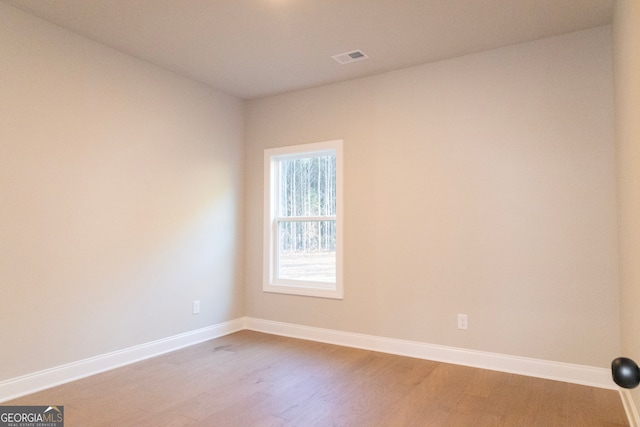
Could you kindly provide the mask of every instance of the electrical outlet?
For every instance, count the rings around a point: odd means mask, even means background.
[[[198,301],[193,301],[193,306],[192,313],[195,314],[199,314],[200,312],[200,301],[196,300]]]
[[[467,330],[468,328],[468,318],[467,314],[458,314],[457,321],[457,323],[458,329]]]

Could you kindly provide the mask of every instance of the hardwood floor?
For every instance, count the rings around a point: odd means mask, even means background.
[[[616,426],[628,425],[618,393],[614,391],[422,360],[275,336],[249,331],[243,331],[181,350],[14,400],[2,405],[64,405],[66,427],[119,426],[332,426]]]

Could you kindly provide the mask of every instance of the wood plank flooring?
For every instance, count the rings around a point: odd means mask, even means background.
[[[628,426],[618,393],[614,391],[508,374],[270,335],[249,331],[243,331],[184,349],[7,402],[2,405],[64,405],[67,427],[120,426],[244,426],[599,426]]]

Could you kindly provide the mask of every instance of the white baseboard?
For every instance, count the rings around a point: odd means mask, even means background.
[[[637,406],[636,406],[631,393],[629,389],[620,389],[620,394],[624,409],[628,419],[630,427],[640,427],[640,417]]]
[[[492,353],[436,345],[333,330],[303,326],[246,317],[245,322],[246,329],[278,335],[322,342],[363,349],[436,361],[523,375],[609,389],[617,390],[618,388],[613,382],[608,369]]]
[[[0,382],[0,402],[5,402],[29,394],[92,375],[133,363],[225,335],[242,330],[245,322],[241,318],[188,332],[90,358],[40,371]]]
[[[0,403],[42,390],[159,355],[245,329],[278,335],[424,359],[517,374],[609,389],[618,389],[611,379],[608,369],[491,353],[396,339],[298,325],[245,317],[151,342],[6,380],[0,382]],[[640,427],[637,409],[628,390],[622,390],[621,397],[632,427]]]

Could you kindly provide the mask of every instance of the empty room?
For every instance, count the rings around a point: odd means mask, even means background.
[[[0,425],[81,426],[593,426],[640,425],[640,371],[634,361],[640,361],[640,3],[636,0],[143,0],[0,0]]]

